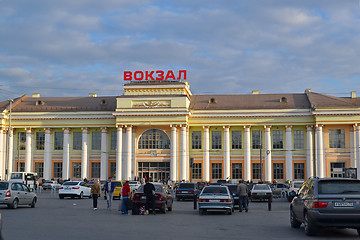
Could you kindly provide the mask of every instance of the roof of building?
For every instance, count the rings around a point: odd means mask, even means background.
[[[310,93],[307,93],[308,98],[311,103],[312,108],[355,108],[360,107],[360,98],[342,97],[338,97],[312,92],[308,92]]]

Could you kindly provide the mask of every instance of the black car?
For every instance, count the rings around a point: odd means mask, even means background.
[[[199,194],[200,191],[198,189],[196,184],[194,183],[180,183],[177,189],[176,188],[175,196],[177,200],[178,201],[188,199],[192,199],[196,198]]]
[[[237,192],[237,186],[239,185],[235,184],[223,184],[223,185],[228,187],[233,197],[234,203],[234,208],[235,206],[235,205],[239,205],[239,196]]]
[[[290,219],[291,227],[295,228],[299,228],[301,224],[304,224],[304,230],[307,235],[315,235],[319,228],[325,227],[346,228],[352,228],[357,229],[358,234],[360,235],[360,180],[347,178],[311,178],[306,180],[292,201],[290,207]]]

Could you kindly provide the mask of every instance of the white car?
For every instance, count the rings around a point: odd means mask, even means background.
[[[256,200],[261,200],[259,201],[268,200],[272,201],[272,191],[269,185],[265,184],[255,184],[252,189],[251,192],[251,201]]]
[[[91,198],[91,189],[85,182],[81,181],[66,181],[59,189],[59,198],[62,199],[65,197],[69,197],[73,198],[77,197],[80,198],[87,197]]]
[[[294,197],[298,191],[301,187],[304,182],[305,181],[298,180],[300,181],[292,181],[290,184],[290,188],[288,189],[287,196],[288,201],[291,202]]]
[[[49,181],[45,181],[42,185],[43,190],[50,189],[59,189],[61,186],[62,185],[56,182],[57,181],[53,181],[47,180]]]
[[[232,194],[231,193],[227,186],[217,185],[211,185],[203,188],[199,196],[198,202],[199,214],[201,215],[207,213],[207,211],[224,211],[229,215],[231,215],[234,210],[234,206]]]
[[[131,189],[131,191],[136,191],[141,184],[139,183],[141,182],[135,181],[129,181],[129,185]]]

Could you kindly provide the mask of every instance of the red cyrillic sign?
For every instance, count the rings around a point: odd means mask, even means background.
[[[180,79],[186,80],[187,76],[187,74],[186,70],[180,70],[177,77],[174,72],[175,71],[170,70],[166,72],[165,72],[161,70],[156,70],[158,71],[144,71],[146,72],[141,71],[137,71],[133,72],[129,71],[124,71],[124,80],[127,81],[135,80],[138,81],[147,80],[145,81],[152,80],[182,80]]]

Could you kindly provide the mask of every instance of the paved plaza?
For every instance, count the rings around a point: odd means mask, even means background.
[[[348,229],[342,230],[332,229],[322,230],[317,237],[307,237],[302,229],[291,229],[289,222],[289,202],[277,199],[273,202],[272,211],[267,211],[267,203],[251,202],[248,213],[235,211],[231,216],[220,213],[211,213],[200,216],[197,210],[193,210],[193,203],[189,201],[174,202],[173,211],[163,214],[134,216],[122,215],[117,211],[119,200],[114,200],[111,212],[106,209],[106,201],[102,198],[99,202],[99,208],[96,212],[92,208],[92,199],[60,199],[53,196],[48,191],[38,194],[39,199],[36,208],[20,207],[14,210],[0,205],[0,211],[4,217],[3,233],[5,240],[12,240],[27,239],[31,240],[84,239],[88,240],[109,239],[199,239],[353,239],[358,238],[356,231]]]

